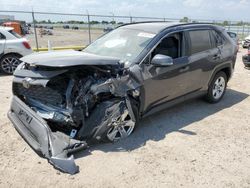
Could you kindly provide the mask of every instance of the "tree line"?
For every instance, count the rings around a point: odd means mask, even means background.
[[[207,22],[211,22],[218,25],[225,26],[243,26],[245,25],[250,26],[250,23],[248,22],[238,21],[240,22],[233,22],[225,20],[226,21],[218,21],[214,20],[216,21],[209,21]],[[200,21],[196,20],[192,20],[187,17],[182,17],[184,18],[180,19],[180,22],[185,23],[197,23]]]
[[[35,20],[35,23],[40,24],[88,24],[88,22],[82,21],[71,20],[67,21],[58,21],[54,22],[49,19],[48,20],[44,20],[40,21]],[[225,20],[226,21],[218,21],[214,20],[216,21],[207,21],[218,25],[225,26],[242,26],[246,25],[250,26],[250,23],[248,22],[238,21],[240,22],[233,22]],[[102,25],[109,24],[116,24],[120,25],[125,23],[123,22],[117,22],[113,20],[114,21],[99,21],[93,20],[89,23],[93,25],[98,24],[104,24]],[[184,17],[178,21],[185,23],[196,23],[200,22],[198,20],[194,20],[190,19],[188,17]]]
[[[71,20],[67,21],[58,21],[54,22],[49,19],[50,20],[43,20],[39,21],[35,20],[35,23],[38,24],[88,24],[88,22],[82,21]],[[90,24],[120,24],[118,25],[124,24],[124,22],[108,21],[96,21],[92,20],[94,21],[90,21]]]

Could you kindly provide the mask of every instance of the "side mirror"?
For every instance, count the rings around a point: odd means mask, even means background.
[[[151,62],[152,65],[157,66],[172,66],[173,64],[173,59],[169,56],[164,55],[160,54],[158,54],[154,56]]]

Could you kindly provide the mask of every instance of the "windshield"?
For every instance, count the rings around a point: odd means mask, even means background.
[[[88,46],[84,51],[90,53],[98,55],[113,57],[118,58],[123,62],[127,62],[132,63],[135,59],[143,50],[152,39],[155,35],[155,34],[142,31],[138,30],[123,28],[118,28],[103,36]]]

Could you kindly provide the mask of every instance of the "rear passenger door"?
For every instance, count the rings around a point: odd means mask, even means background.
[[[189,81],[186,88],[186,93],[190,93],[192,92],[206,89],[206,85],[208,81],[209,77],[208,75],[209,75],[214,66],[214,63],[219,60],[220,56],[220,50],[217,48],[215,48],[211,39],[211,34],[212,30],[210,29],[196,29],[192,30],[186,31],[188,42],[189,65]]]

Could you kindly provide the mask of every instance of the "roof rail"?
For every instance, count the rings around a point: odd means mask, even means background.
[[[171,22],[173,21],[140,21],[142,22],[137,22],[127,23],[117,26],[117,28],[122,26],[131,25],[137,24],[148,23],[163,23],[167,22],[165,23]],[[177,22],[175,23],[179,23],[181,22]]]
[[[188,23],[179,22],[171,21],[143,21],[141,22],[137,22],[127,23],[120,25],[115,28],[117,28],[128,25],[131,25],[145,23],[169,23],[173,22],[171,23],[175,23],[177,24],[172,26],[188,25],[215,25],[214,23],[208,22],[204,22],[200,23],[202,22]]]

